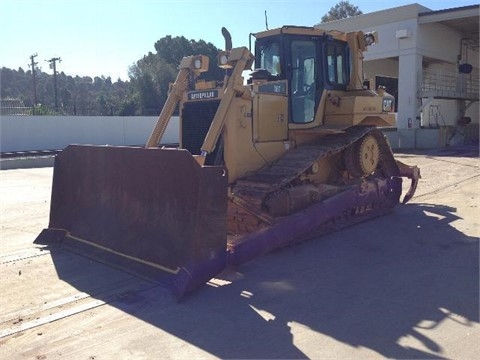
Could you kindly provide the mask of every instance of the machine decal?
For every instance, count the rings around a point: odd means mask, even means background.
[[[218,90],[210,90],[206,91],[197,91],[188,93],[188,100],[203,100],[217,98],[218,96]]]
[[[281,81],[283,82],[277,82],[262,84],[258,87],[258,92],[261,93],[276,94],[283,95],[287,96],[287,85],[286,81]]]

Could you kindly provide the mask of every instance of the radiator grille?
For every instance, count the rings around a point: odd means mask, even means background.
[[[200,155],[203,142],[219,105],[220,101],[197,101],[185,103],[182,112],[182,148],[184,148],[194,155]],[[215,151],[207,156],[206,160],[206,164],[209,165],[219,164],[222,160],[217,158],[221,146],[217,145]],[[217,142],[221,144],[221,139]]]

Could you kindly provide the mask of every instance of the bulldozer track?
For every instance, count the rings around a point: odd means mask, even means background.
[[[254,174],[245,177],[238,180],[236,184],[232,189],[234,196],[242,198],[249,202],[260,203],[266,195],[281,188],[286,186],[311,167],[314,162],[326,157],[335,155],[344,150],[356,141],[368,134],[372,134],[377,141],[380,151],[380,158],[382,170],[389,176],[395,176],[399,174],[399,170],[391,150],[385,137],[382,132],[374,127],[367,126],[363,127],[358,126],[346,129],[344,133],[332,135],[323,138],[321,143],[312,145],[300,146],[288,152],[280,159],[270,166],[265,167]]]
[[[245,233],[257,231],[265,225],[272,225],[276,223],[276,219],[264,210],[263,201],[274,192],[289,186],[311,167],[313,163],[327,157],[333,156],[343,151],[360,139],[367,135],[373,136],[378,144],[380,157],[379,166],[385,177],[400,176],[400,171],[387,140],[384,134],[375,127],[367,126],[358,126],[346,129],[344,133],[326,136],[320,143],[310,145],[300,146],[288,152],[281,158],[271,165],[267,166],[255,173],[239,179],[232,188],[230,199],[234,205],[229,208],[229,229],[231,234]]]

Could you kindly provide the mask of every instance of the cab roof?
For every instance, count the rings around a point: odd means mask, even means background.
[[[268,37],[281,34],[286,34],[318,36],[329,35],[337,39],[346,41],[346,33],[341,32],[336,30],[325,30],[320,28],[301,26],[286,25],[279,28],[257,32],[252,35],[257,39]]]

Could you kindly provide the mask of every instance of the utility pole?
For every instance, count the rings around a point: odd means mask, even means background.
[[[48,61],[50,64],[50,68],[53,69],[54,81],[54,90],[55,106],[55,110],[58,111],[58,104],[57,85],[57,80],[56,63],[57,61],[61,62],[61,58],[59,57],[55,58],[51,58],[50,60],[45,60]]]
[[[35,57],[36,57],[39,55],[36,53],[30,56],[31,62],[31,68],[33,81],[33,85],[34,103],[33,112],[35,112],[35,107],[36,107],[38,102],[37,99],[36,80],[36,65],[39,63],[34,61]]]

